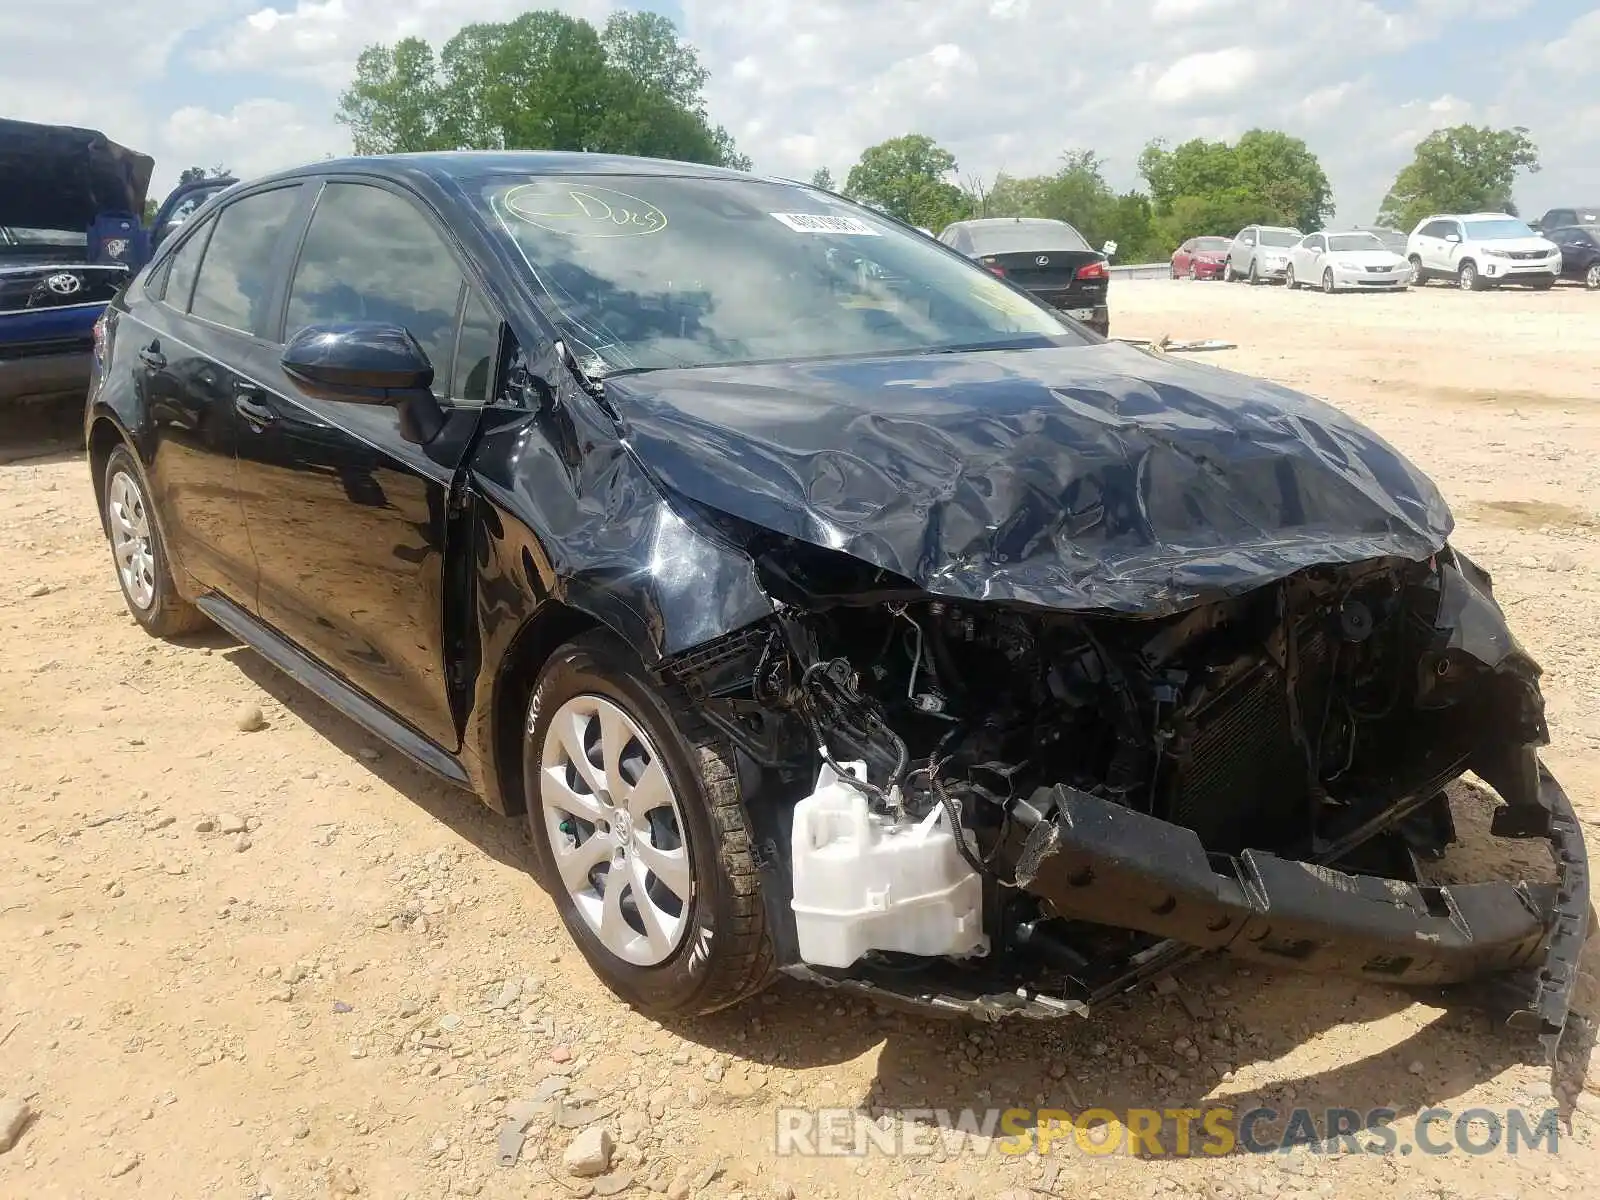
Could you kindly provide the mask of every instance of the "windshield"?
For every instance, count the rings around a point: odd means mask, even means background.
[[[967,226],[977,255],[993,255],[1011,253],[1086,251],[1090,249],[1087,242],[1075,228],[1062,222],[1036,220],[994,225]]]
[[[1467,239],[1477,241],[1528,238],[1536,236],[1528,225],[1519,219],[1510,218],[1464,222]]]
[[[1231,247],[1231,240],[1223,237],[1206,237],[1197,239],[1193,245],[1194,252],[1227,252]]]
[[[634,176],[496,178],[479,192],[490,221],[511,240],[542,292],[541,301],[586,370],[597,375],[616,370],[703,366],[766,360],[925,352],[943,349],[1087,343],[1086,335],[971,262],[890,220],[801,186],[742,179]]]
[[[1329,237],[1329,250],[1334,251],[1381,251],[1386,249],[1384,242],[1376,235],[1368,233],[1333,235]]]
[[[1264,229],[1259,231],[1259,243],[1264,246],[1283,247],[1291,247],[1298,243],[1303,236],[1296,231]]]

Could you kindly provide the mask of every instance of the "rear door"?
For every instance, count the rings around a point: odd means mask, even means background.
[[[271,362],[262,364],[262,387],[252,395],[252,431],[240,444],[241,495],[261,574],[256,606],[260,618],[339,676],[447,750],[459,746],[444,668],[445,581],[443,575],[450,488],[484,404],[489,361],[500,327],[444,227],[409,194],[378,182],[335,178],[323,183],[299,249]],[[394,407],[331,400],[303,391],[277,360],[283,340],[308,325],[331,321],[377,321],[403,325],[418,339],[435,367],[434,391],[448,414],[445,429],[425,447],[405,439]]]
[[[240,417],[239,404],[258,372],[262,337],[274,307],[281,259],[302,188],[295,182],[243,196],[192,230],[153,273],[118,324],[117,355],[134,371],[150,425],[146,473],[174,555],[203,590],[217,591],[245,607],[253,604],[257,567],[239,502],[236,455],[240,439],[251,433]]]

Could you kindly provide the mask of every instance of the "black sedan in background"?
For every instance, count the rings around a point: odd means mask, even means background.
[[[656,1015],[710,1012],[752,995],[780,971],[947,1012],[1064,1016],[1211,950],[1405,986],[1505,973],[1515,1024],[1555,1038],[1564,1023],[1589,910],[1582,836],[1564,793],[1536,756],[1547,737],[1536,667],[1508,630],[1486,574],[1449,546],[1450,511],[1424,474],[1336,407],[1262,381],[1101,338],[915,229],[818,190],[720,169],[609,156],[472,152],[329,161],[232,187],[185,221],[106,310],[86,416],[90,473],[127,609],[154,636],[216,623],[427,770],[528,821],[534,869],[588,963],[620,995]],[[1550,845],[1558,887],[1496,881],[1429,888],[1409,865],[1453,840],[1446,785],[1469,768],[1501,794],[1492,832]],[[1014,224],[983,256],[1009,270],[1020,237],[1072,286],[1104,276],[1100,258]]]
[[[979,219],[952,223],[939,235],[942,242],[974,259],[991,272],[1028,291],[1045,304],[1080,321],[1103,336],[1109,335],[1108,287],[1109,281],[1108,258],[1091,247],[1077,229],[1066,222],[1051,219],[1014,217]]]
[[[1590,291],[1600,291],[1600,224],[1557,227],[1544,234],[1562,250],[1562,278],[1582,282]]]

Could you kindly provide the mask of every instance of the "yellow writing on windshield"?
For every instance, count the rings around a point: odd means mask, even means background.
[[[589,238],[642,236],[659,232],[667,226],[667,217],[659,208],[639,198],[614,189],[590,185],[574,186],[551,180],[517,186],[506,193],[502,202],[508,212],[517,219],[532,226],[569,237]]]

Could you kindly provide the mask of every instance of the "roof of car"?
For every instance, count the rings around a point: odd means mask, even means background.
[[[981,218],[953,222],[947,228],[954,226],[970,229],[981,229],[1015,225],[1055,226],[1068,225],[1067,222],[1055,219],[1030,217],[1003,217],[1001,218]]]
[[[1444,219],[1461,220],[1480,220],[1503,219],[1517,220],[1521,219],[1511,214],[1503,212],[1482,211],[1469,213],[1446,213],[1436,214],[1424,219],[1428,221]]]
[[[277,177],[345,171],[430,175],[436,178],[457,180],[502,174],[555,175],[567,174],[642,175],[769,180],[744,172],[709,165],[633,156],[555,151],[445,151],[337,158],[310,163],[278,173]]]

